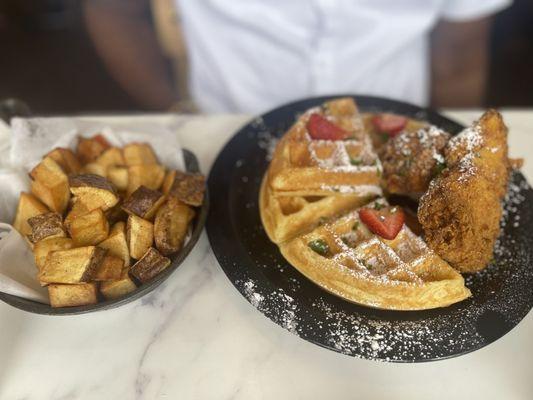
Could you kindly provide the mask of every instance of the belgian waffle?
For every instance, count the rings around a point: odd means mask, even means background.
[[[401,310],[417,310],[448,306],[470,296],[470,291],[465,287],[463,277],[436,254],[428,248],[426,244],[405,225],[394,240],[386,240],[374,234],[360,221],[357,209],[332,222],[323,224],[307,234],[280,245],[280,249],[284,257],[303,274],[326,290],[358,304],[377,308]],[[379,199],[381,204],[385,203],[385,199]]]
[[[372,199],[372,195],[362,196],[351,195],[337,196],[273,196],[267,182],[266,176],[262,182],[259,200],[263,225],[268,236],[275,243],[280,243],[289,240],[299,234],[307,232],[316,226],[327,221],[336,216],[342,215],[348,211],[363,205]]]
[[[349,98],[330,101],[303,114],[279,142],[268,172],[268,182],[273,196],[318,196],[351,194],[363,196],[369,193],[380,194],[380,179],[381,165],[377,156],[373,150],[370,138],[365,134],[363,121],[353,100]],[[320,114],[347,132],[348,136],[345,140],[313,140],[307,130],[307,124],[312,114]]]

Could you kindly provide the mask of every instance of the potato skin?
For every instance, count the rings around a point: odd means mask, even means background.
[[[170,197],[164,205],[157,212],[154,223],[154,236],[156,248],[164,255],[169,255],[178,251],[181,247],[185,238],[189,225],[195,214],[192,208],[183,203],[176,198]]]

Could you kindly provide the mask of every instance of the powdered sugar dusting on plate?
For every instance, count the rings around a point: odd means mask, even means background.
[[[324,292],[315,297],[305,290],[314,285],[288,267],[273,264],[261,266],[279,275],[279,282],[290,282],[286,288],[267,289],[260,280],[249,278],[236,282],[250,303],[282,327],[303,338],[319,343],[346,355],[375,360],[402,362],[429,360],[467,352],[480,348],[501,336],[492,332],[502,330],[503,334],[522,319],[531,307],[531,297],[523,294],[533,286],[533,268],[528,268],[533,262],[529,248],[533,247],[533,238],[516,234],[523,226],[514,227],[512,223],[520,214],[525,221],[524,208],[533,195],[527,181],[514,173],[505,202],[502,223],[502,234],[495,249],[495,261],[485,270],[465,277],[466,284],[473,291],[473,297],[448,308],[411,313],[385,311],[352,305]],[[527,216],[527,222],[531,223],[531,216]]]

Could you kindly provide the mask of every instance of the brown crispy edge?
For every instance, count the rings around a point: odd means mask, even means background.
[[[162,255],[154,247],[150,247],[148,251],[144,254],[142,258],[137,261],[130,269],[130,273],[142,283],[144,283],[156,276],[170,265],[171,261],[170,259]]]
[[[98,268],[107,253],[107,249],[104,249],[96,246],[89,265],[82,276],[80,282],[89,282]]]
[[[133,192],[122,204],[122,209],[128,213],[132,213],[144,219],[146,215],[156,203],[163,195],[160,191],[154,190],[148,188],[144,186],[141,186]]]

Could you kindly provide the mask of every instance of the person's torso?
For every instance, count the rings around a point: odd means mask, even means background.
[[[190,88],[194,99],[204,112],[259,112],[295,99],[319,95],[349,93],[379,95],[421,104],[426,104],[428,93],[428,57],[427,46],[428,34],[438,18],[443,0],[268,0],[176,0],[181,14],[190,61]]]

